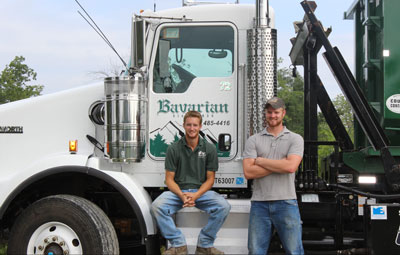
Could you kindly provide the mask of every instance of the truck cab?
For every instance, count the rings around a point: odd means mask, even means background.
[[[0,106],[1,125],[8,126],[9,132],[0,134],[1,176],[0,180],[1,228],[9,240],[8,249],[9,254],[77,253],[112,254],[132,252],[132,248],[139,249],[141,253],[156,254],[160,252],[160,239],[155,222],[150,214],[150,204],[165,188],[165,154],[168,146],[183,136],[183,115],[190,110],[199,111],[203,117],[201,137],[215,145],[218,151],[219,167],[215,180],[214,188],[221,192],[232,205],[231,213],[217,239],[216,246],[228,253],[247,253],[247,233],[249,202],[249,182],[244,178],[241,155],[248,136],[262,129],[262,116],[258,111],[262,103],[276,92],[276,34],[272,9],[267,8],[264,0],[260,8],[243,4],[224,4],[194,5],[156,12],[146,11],[132,17],[132,56],[124,76],[106,78],[104,82]],[[208,216],[202,212],[192,208],[181,210],[176,216],[176,223],[186,234],[190,251],[195,248],[197,235]],[[257,66],[265,71],[264,75],[253,69]],[[256,84],[266,80],[262,88]],[[264,21],[268,13],[268,24]],[[36,220],[37,212],[42,216]]]

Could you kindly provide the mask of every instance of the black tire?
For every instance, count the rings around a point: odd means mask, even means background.
[[[114,228],[106,214],[95,204],[83,198],[70,195],[56,195],[44,198],[30,205],[17,219],[11,230],[8,246],[8,254],[46,254],[51,251],[54,255],[59,254],[70,254],[77,253],[103,255],[119,254],[119,246],[117,236]]]

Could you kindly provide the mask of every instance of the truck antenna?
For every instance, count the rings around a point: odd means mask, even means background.
[[[129,70],[126,63],[119,54],[111,43],[106,36],[91,17],[86,11],[83,7],[78,1],[79,0],[75,0],[75,1],[84,12],[86,15],[90,20],[90,22],[79,10],[77,11],[81,16],[95,31],[105,42],[116,54],[119,58],[123,64],[125,68],[128,72],[129,74]]]
[[[267,0],[267,13],[266,14],[267,18],[266,16],[267,20],[267,27],[270,27],[270,22],[269,7],[269,0]]]

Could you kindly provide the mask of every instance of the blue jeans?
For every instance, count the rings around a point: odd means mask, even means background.
[[[208,191],[195,201],[196,207],[208,213],[209,215],[208,223],[203,228],[199,234],[197,246],[205,248],[213,247],[214,242],[217,233],[223,224],[230,211],[231,205],[220,195],[213,191]],[[172,217],[178,210],[182,209],[183,203],[181,199],[171,191],[164,192],[152,203],[151,212],[156,220],[163,237],[170,241],[172,247],[178,247],[186,245],[185,238],[180,230],[176,226]],[[185,192],[196,192],[198,189],[190,189],[181,191]]]
[[[248,244],[249,254],[256,255],[264,255],[267,254],[274,227],[276,229],[286,253],[292,255],[303,255],[304,253],[302,242],[302,229],[300,215],[298,207],[297,200],[280,200],[276,201],[252,201],[251,204],[249,228],[248,236],[249,236]]]

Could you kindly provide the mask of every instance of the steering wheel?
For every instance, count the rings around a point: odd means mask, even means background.
[[[174,64],[172,64],[172,67],[177,73],[178,74],[181,81],[176,88],[174,92],[177,93],[181,93],[185,92],[188,88],[193,79],[197,77],[196,76],[182,67],[178,65]]]

